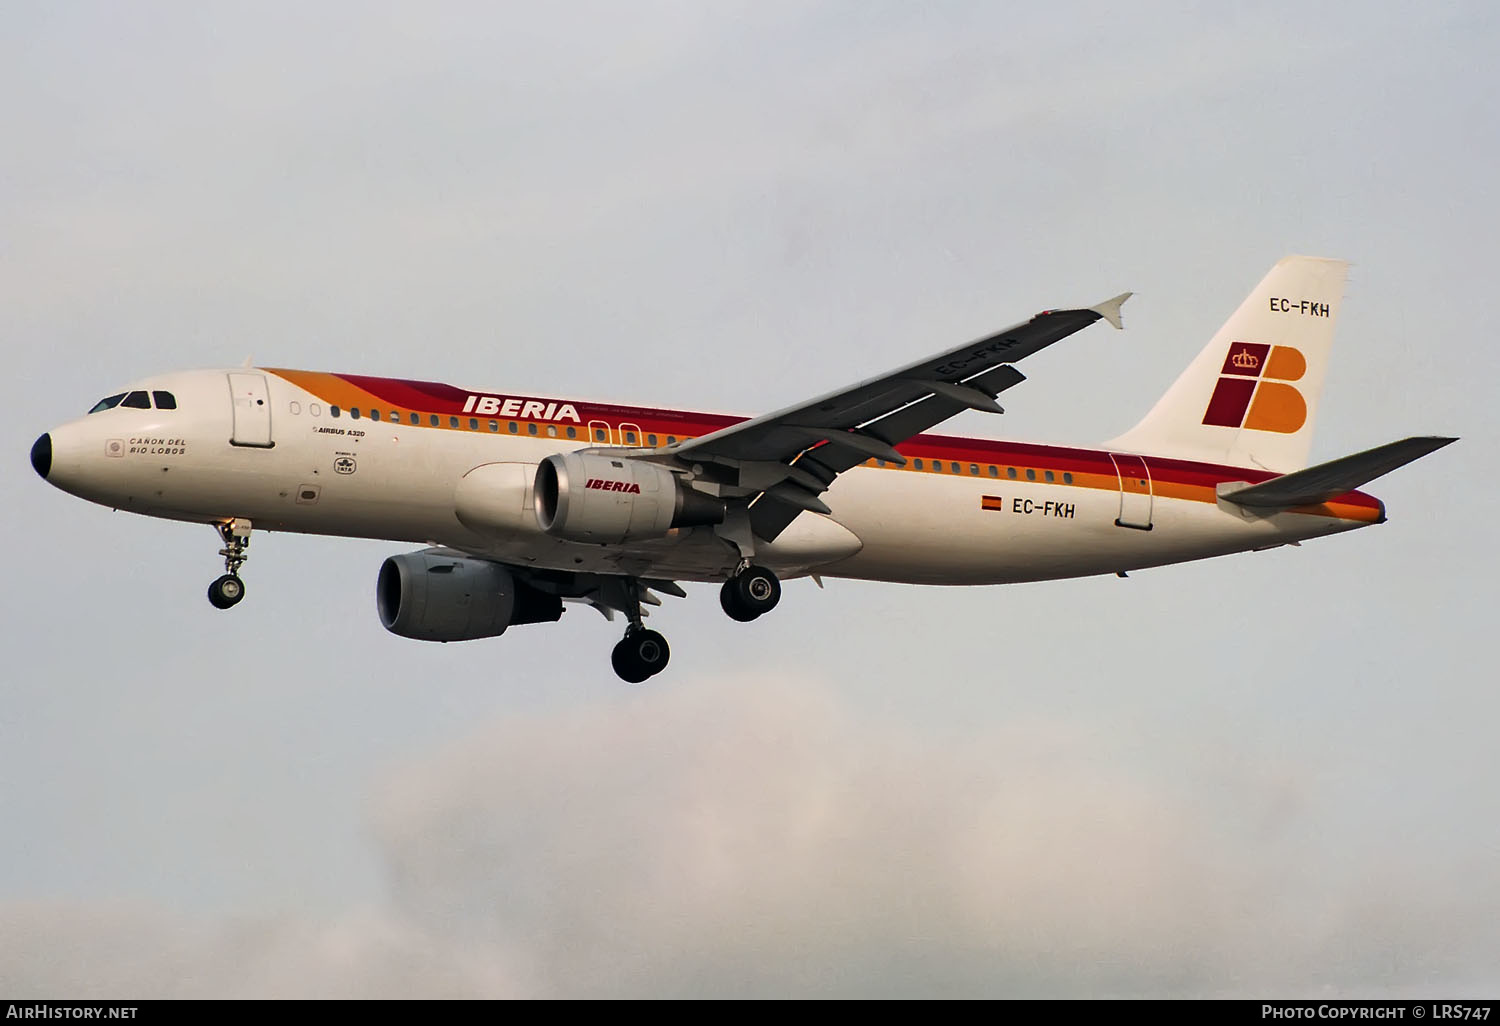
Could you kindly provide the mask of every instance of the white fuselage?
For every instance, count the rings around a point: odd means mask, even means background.
[[[459,407],[381,408],[379,420],[332,413],[337,403],[277,372],[247,369],[169,373],[132,387],[172,393],[176,409],[113,407],[51,430],[50,483],[102,505],[151,516],[210,523],[242,518],[262,530],[373,538],[449,547],[522,567],[701,581],[723,579],[736,569],[741,553],[711,526],[672,530],[662,537],[605,546],[550,537],[523,509],[503,530],[468,527],[455,512],[455,489],[474,468],[498,463],[532,467],[551,454],[596,445],[599,431],[613,444],[645,444],[651,425],[627,408],[569,404],[573,418],[552,421],[564,404],[512,404],[508,409],[531,418],[463,415]],[[755,559],[785,576],[807,574],[926,584],[977,585],[1110,573],[1278,545],[1356,528],[1384,519],[1378,502],[1367,498],[1260,517],[1214,499],[1216,483],[1264,480],[1264,472],[1094,451],[920,436],[899,448],[910,460],[905,468],[873,460],[838,477],[823,497],[832,514],[802,513],[775,542],[758,544]]]

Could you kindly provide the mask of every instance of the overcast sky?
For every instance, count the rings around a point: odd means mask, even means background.
[[[1495,661],[1496,357],[1500,16],[1493,4],[410,3],[9,3],[0,6],[0,334],[10,368],[10,454],[0,472],[11,550],[0,600],[0,996],[928,997],[932,996],[1493,997],[1500,991],[1500,698]],[[709,585],[655,612],[674,649],[667,673],[631,688],[608,668],[619,629],[587,609],[492,640],[437,647],[387,635],[374,613],[374,575],[395,544],[256,534],[242,606],[216,612],[203,592],[222,567],[211,530],[109,512],[42,484],[25,458],[34,437],[144,374],[244,362],[439,380],[470,388],[749,413],[779,408],[1031,316],[1133,290],[1122,333],[1094,327],[1030,360],[1001,421],[966,413],[952,429],[1093,444],[1133,425],[1277,258],[1296,251],[1353,261],[1312,454],[1319,461],[1417,433],[1464,440],[1375,484],[1391,522],[1300,547],[1079,582],[948,590],[838,581],[789,583],[777,613],[749,625],[726,619]]]

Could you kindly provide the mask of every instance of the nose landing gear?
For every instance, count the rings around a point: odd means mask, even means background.
[[[245,586],[238,574],[240,568],[248,558],[245,552],[250,540],[251,522],[243,518],[236,518],[215,525],[224,543],[219,553],[225,560],[225,573],[210,584],[208,590],[208,599],[216,609],[229,609],[244,598]]]

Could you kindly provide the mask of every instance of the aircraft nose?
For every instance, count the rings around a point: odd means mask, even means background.
[[[52,441],[49,433],[43,433],[34,443],[31,449],[30,456],[32,465],[36,471],[43,479],[47,478],[51,468],[52,460]]]

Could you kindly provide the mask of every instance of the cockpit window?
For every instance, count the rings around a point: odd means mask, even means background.
[[[90,414],[99,412],[113,408],[121,403],[125,398],[125,393],[119,393],[100,400],[94,407],[89,410]]]
[[[132,391],[127,394],[121,404],[124,407],[138,409],[151,409],[150,401],[145,391]]]
[[[157,390],[152,392],[152,395],[156,408],[160,410],[175,410],[178,406],[174,395],[170,392]]]

